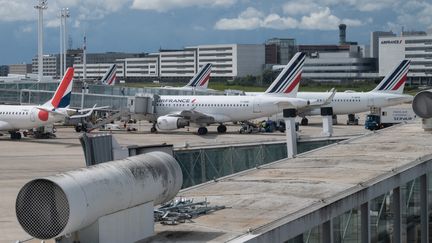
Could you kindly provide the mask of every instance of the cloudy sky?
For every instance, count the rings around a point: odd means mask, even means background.
[[[87,33],[88,52],[124,51],[129,52],[154,52],[161,48],[170,49],[199,44],[234,43],[263,43],[266,39],[274,37],[287,37],[296,38],[299,44],[335,44],[338,40],[337,25],[343,22],[348,25],[347,40],[368,44],[371,30],[391,30],[399,33],[402,27],[406,30],[426,30],[432,27],[432,1],[426,0],[284,0],[134,0],[48,0],[48,8],[45,12],[45,53],[59,53],[59,8],[69,7],[71,16],[68,21],[68,28],[73,49],[81,46],[84,33]],[[37,12],[33,7],[39,1],[35,0],[16,0],[12,1],[0,0],[0,30],[2,34],[0,40],[1,53],[0,64],[30,62],[32,57],[37,53]]]

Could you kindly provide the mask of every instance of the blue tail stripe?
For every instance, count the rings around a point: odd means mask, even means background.
[[[70,91],[67,95],[63,96],[57,108],[65,108],[69,106],[70,104],[71,97],[71,93]]]

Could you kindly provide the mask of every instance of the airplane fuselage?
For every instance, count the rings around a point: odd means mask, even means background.
[[[270,116],[282,111],[283,109],[292,108],[303,107],[307,105],[305,101],[300,99],[294,98],[263,96],[161,96],[155,106],[157,117],[174,114],[178,113],[185,110],[191,110],[205,114],[214,118],[215,123],[222,123],[232,121],[241,121]]]
[[[14,131],[22,129],[30,129],[42,126],[64,120],[64,116],[56,115],[50,113],[46,111],[38,109],[36,106],[5,105],[0,105],[0,131]]]
[[[336,115],[349,114],[353,114],[361,112],[369,111],[371,107],[383,107],[395,105],[400,104],[406,102],[412,101],[412,96],[408,95],[400,94],[383,93],[375,92],[337,92],[333,98],[330,104],[326,105],[333,108],[333,113]],[[329,96],[327,92],[298,92],[297,98],[310,99],[315,99],[322,100]],[[301,115],[320,115],[320,109],[314,109],[307,111]]]

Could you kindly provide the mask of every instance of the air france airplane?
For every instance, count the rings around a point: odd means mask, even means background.
[[[334,115],[351,114],[368,111],[373,107],[383,107],[390,106],[412,101],[413,97],[410,95],[404,95],[403,92],[410,65],[410,60],[403,60],[390,72],[384,78],[376,87],[376,88],[368,92],[336,92],[336,93],[328,106],[333,108]],[[319,101],[325,99],[328,95],[328,93],[322,92],[298,92],[297,97],[304,99],[316,99]],[[303,117],[301,124],[306,126],[308,122],[306,116],[313,115],[320,115],[320,109],[317,108],[313,109],[305,109],[298,115]]]
[[[157,118],[154,126],[152,132],[159,130],[173,130],[185,127],[191,125],[198,126],[198,135],[205,135],[208,131],[206,126],[216,123],[220,124],[217,128],[218,133],[225,133],[227,129],[224,123],[234,121],[244,121],[269,116],[280,112],[284,109],[290,108],[319,107],[328,102],[333,96],[329,96],[321,102],[314,100],[295,98],[299,84],[299,80],[296,74],[302,63],[296,62],[289,62],[263,95],[257,96],[162,96],[157,100],[155,109]]]
[[[67,117],[72,117],[70,116],[78,111],[72,109],[68,109],[70,104],[74,70],[73,68],[68,68],[65,74],[53,96],[49,101],[42,105],[0,105],[0,131],[6,131],[10,133],[12,139],[20,139],[21,137],[19,130],[25,130],[43,126],[57,122],[62,121]],[[89,114],[72,116],[74,118],[89,116],[93,110],[90,110]],[[81,110],[80,112],[85,111]]]

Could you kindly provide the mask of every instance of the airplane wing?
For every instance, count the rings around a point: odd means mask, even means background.
[[[215,118],[213,116],[200,112],[193,110],[184,110],[177,113],[173,113],[168,115],[168,116],[181,117],[189,121],[190,122],[198,124],[214,123],[215,122]]]
[[[45,111],[54,115],[66,116],[68,115],[55,109],[51,109],[47,107],[41,106],[37,106],[39,107],[35,107],[40,110]]]
[[[42,106],[36,107],[37,109],[45,111],[54,115],[57,115],[72,118],[82,118],[90,116],[96,108],[101,109],[109,108],[107,106],[103,107],[96,107],[96,103],[92,108],[82,109],[83,110],[65,109],[61,109],[63,108],[57,109],[50,109],[47,107]],[[85,114],[73,115],[71,117],[70,113],[84,113],[82,112],[86,112]]]

